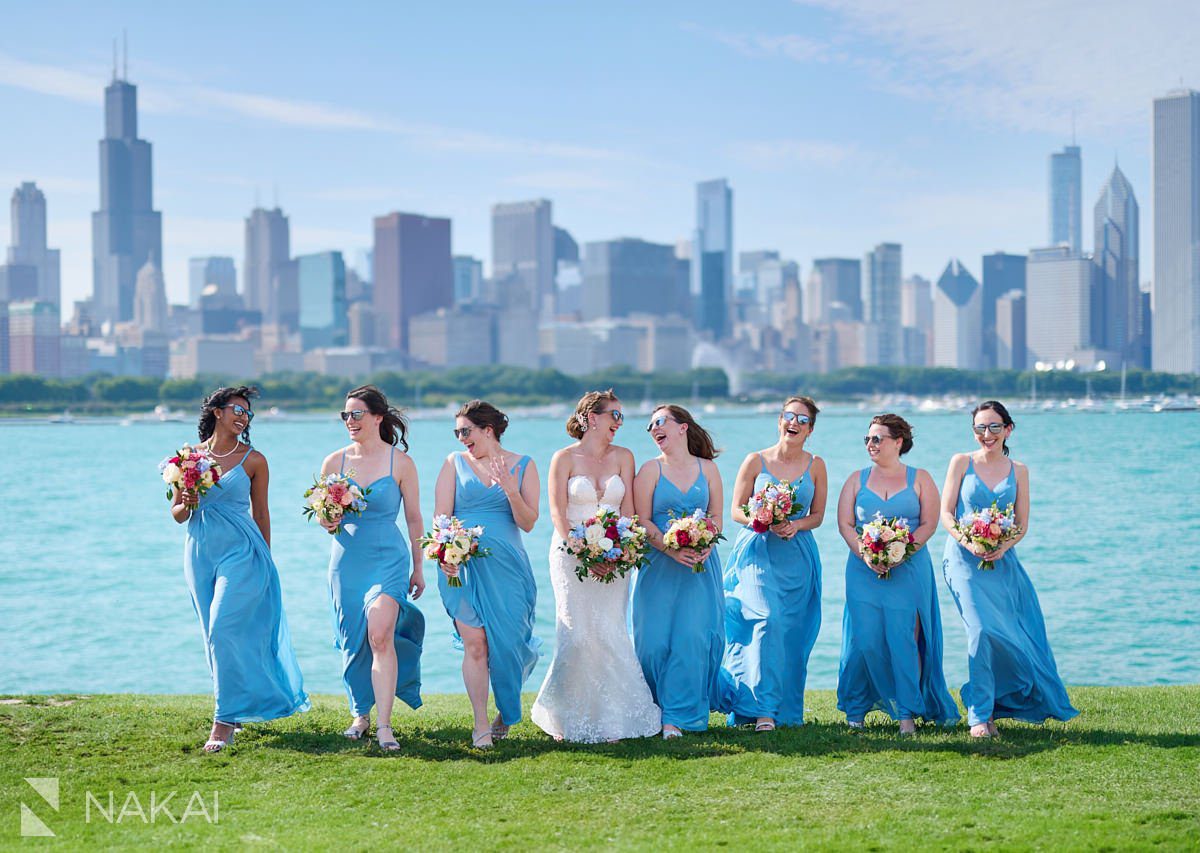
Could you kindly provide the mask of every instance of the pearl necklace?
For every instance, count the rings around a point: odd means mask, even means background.
[[[235,439],[235,443],[231,449],[222,455],[215,452],[215,437],[209,441],[208,453],[211,456],[218,459],[224,458],[230,455],[238,449],[240,442]]]

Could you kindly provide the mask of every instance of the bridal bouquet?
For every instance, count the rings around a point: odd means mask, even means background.
[[[679,516],[671,515],[671,522],[663,536],[664,545],[670,550],[694,549],[698,551],[705,549],[726,538],[718,530],[714,521],[703,509],[697,509],[689,515]],[[705,571],[704,563],[698,562],[693,567],[693,573],[699,573]]]
[[[793,512],[798,508],[796,490],[791,483],[776,482],[768,485],[751,496],[748,504],[740,506],[741,510],[751,519],[751,526],[755,533],[766,533],[774,524],[788,521]]]
[[[890,579],[890,570],[901,563],[919,549],[907,522],[902,518],[894,517],[886,520],[878,511],[872,520],[859,529],[861,551],[865,562],[872,567],[884,569],[877,577],[883,580]]]
[[[570,530],[563,546],[565,552],[575,558],[578,564],[576,572],[580,582],[589,577],[599,582],[610,583],[618,576],[623,577],[631,570],[642,566],[646,561],[648,546],[646,529],[638,523],[637,515],[630,517],[622,516],[610,507],[602,506],[597,512]]]
[[[489,550],[480,547],[479,540],[485,531],[482,526],[466,527],[458,518],[442,514],[434,516],[433,527],[419,541],[425,558],[450,566],[461,568],[474,557],[488,556]],[[462,587],[461,577],[447,577],[447,585],[451,587]]]
[[[1011,502],[1003,509],[999,508],[998,502],[993,502],[991,507],[966,512],[956,521],[955,528],[963,539],[983,547],[988,551],[993,551],[1006,541],[1020,535],[1021,529],[1015,520],[1014,506]],[[978,569],[989,570],[996,568],[993,561],[979,560]]]
[[[168,499],[173,499],[175,491],[192,491],[198,496],[203,496],[207,491],[218,483],[221,477],[221,467],[203,451],[194,448],[188,444],[184,444],[175,454],[162,460],[157,467],[168,488],[166,492]]]
[[[340,532],[342,523],[346,515],[361,515],[367,505],[366,497],[370,492],[369,488],[363,489],[351,481],[354,471],[345,474],[331,473],[316,478],[313,485],[304,492],[306,503],[302,511],[306,517],[332,523],[336,522],[339,526],[330,533]]]

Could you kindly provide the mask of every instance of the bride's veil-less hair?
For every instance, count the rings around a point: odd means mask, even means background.
[[[572,416],[566,422],[566,431],[569,436],[575,439],[581,439],[586,431],[587,418],[591,413],[600,411],[607,403],[617,402],[618,398],[611,388],[604,391],[589,391],[579,401]]]

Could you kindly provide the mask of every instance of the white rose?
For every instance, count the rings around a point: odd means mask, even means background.
[[[458,565],[463,562],[467,554],[466,550],[453,545],[447,546],[443,560],[447,565]]]
[[[894,531],[889,527],[886,527],[881,530],[880,539],[884,542],[890,542],[895,539],[896,535]]]
[[[181,469],[175,463],[169,463],[164,469],[162,475],[164,482],[168,484],[173,484],[181,477]]]
[[[591,545],[599,544],[599,540],[605,538],[605,528],[598,524],[594,524],[585,529],[585,540]]]
[[[886,549],[887,555],[891,564],[897,564],[904,558],[906,550],[905,544],[898,541],[893,541]]]

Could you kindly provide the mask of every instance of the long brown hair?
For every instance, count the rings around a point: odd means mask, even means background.
[[[371,414],[383,417],[379,425],[380,438],[386,443],[394,446],[399,445],[406,453],[409,448],[407,440],[408,424],[401,411],[391,406],[383,392],[374,385],[364,385],[347,392],[346,399],[362,400]]]
[[[688,448],[690,454],[697,457],[710,460],[715,459],[721,451],[717,449],[711,436],[704,428],[699,425],[688,410],[680,406],[672,404],[656,405],[653,411],[666,410],[673,419],[682,424],[686,424],[688,428],[686,432]]]
[[[230,386],[217,388],[203,400],[198,427],[198,434],[201,441],[206,441],[212,436],[215,430],[216,418],[215,411],[226,406],[230,400],[236,397],[242,397],[249,403],[260,394],[256,386]],[[238,438],[244,443],[250,445],[250,425],[248,420],[246,428]]]
[[[589,414],[599,411],[604,404],[619,401],[612,388],[602,391],[589,391],[579,401],[572,416],[566,421],[566,431],[569,436],[578,440],[582,438],[586,430],[586,426]]]

